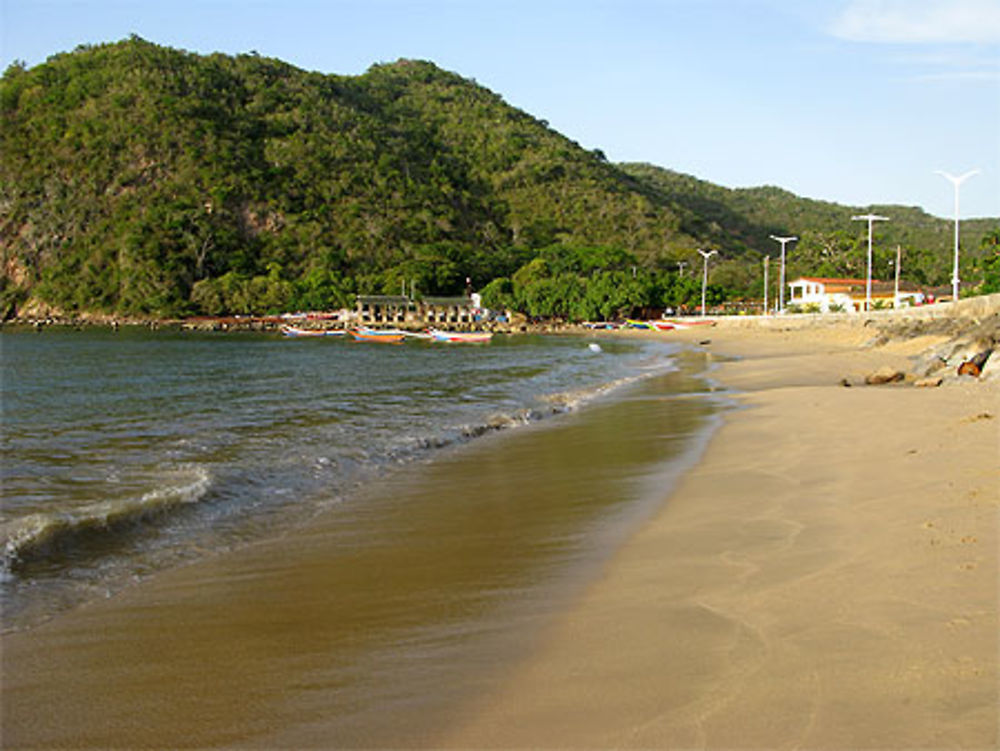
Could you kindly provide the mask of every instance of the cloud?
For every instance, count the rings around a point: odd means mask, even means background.
[[[831,25],[830,30],[835,37],[851,41],[897,43],[1000,43],[1000,0],[851,0]]]

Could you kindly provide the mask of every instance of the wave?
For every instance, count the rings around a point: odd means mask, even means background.
[[[467,438],[478,437],[487,433],[523,426],[544,419],[579,409],[587,404],[622,388],[639,382],[655,375],[676,371],[679,367],[672,361],[668,361],[648,370],[589,387],[554,393],[540,398],[544,405],[539,408],[528,408],[509,413],[498,413],[493,415],[485,422],[474,425],[463,426],[463,436]]]
[[[32,564],[38,564],[57,556],[72,556],[75,552],[109,545],[122,536],[133,532],[181,507],[199,502],[208,492],[211,482],[207,468],[193,465],[172,472],[166,483],[138,497],[96,503],[69,511],[54,513],[36,513],[8,523],[0,531],[3,552],[0,561],[0,573],[5,580]]]

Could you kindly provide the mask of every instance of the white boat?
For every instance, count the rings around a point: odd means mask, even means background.
[[[282,325],[280,330],[283,335],[289,337],[312,337],[335,336],[342,336],[346,333],[344,330],[322,329],[306,329],[289,325]]]
[[[492,338],[493,332],[456,332],[433,329],[429,329],[428,333],[430,334],[433,341],[452,343],[488,343]]]

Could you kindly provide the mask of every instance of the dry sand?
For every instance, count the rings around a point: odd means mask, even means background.
[[[721,327],[682,334],[692,341],[710,337],[709,350],[743,358],[721,364],[715,376],[724,386],[738,390],[743,409],[730,413],[702,459],[654,519],[629,542],[577,606],[550,628],[543,647],[444,742],[444,746],[562,748],[996,748],[998,744],[998,519],[1000,515],[1000,403],[996,381],[949,382],[936,390],[901,384],[844,388],[841,378],[857,383],[882,364],[902,367],[933,338],[871,347],[872,332],[856,327],[780,331]]]

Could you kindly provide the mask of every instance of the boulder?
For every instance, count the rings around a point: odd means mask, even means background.
[[[889,366],[884,366],[866,376],[865,383],[871,385],[876,385],[903,381],[905,378],[905,374]]]

